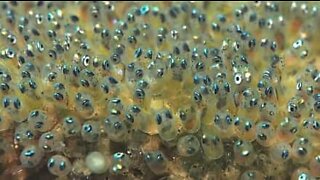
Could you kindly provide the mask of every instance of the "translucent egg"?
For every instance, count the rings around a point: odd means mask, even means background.
[[[145,90],[140,88],[138,88],[134,90],[134,96],[135,100],[137,100],[139,102],[144,102],[141,100],[144,100],[147,94]]]
[[[131,161],[128,155],[122,152],[116,152],[118,153],[114,153],[112,157],[110,172],[117,174],[124,174],[128,172],[129,170]]]
[[[193,133],[198,131],[201,125],[201,121],[197,120],[196,111],[194,107],[189,107],[191,108],[181,108],[178,113],[179,113],[179,117],[181,121],[186,132]]]
[[[296,85],[296,89],[298,92],[297,94],[302,96],[307,95],[312,95],[314,91],[314,87],[316,87],[314,83],[308,79],[307,78],[307,77],[302,78],[304,79],[298,79]]]
[[[40,136],[39,141],[39,148],[40,148],[45,152],[49,152],[58,151],[62,150],[63,146],[63,142],[62,134],[57,133],[57,132],[50,131],[45,133],[44,133]]]
[[[212,160],[218,159],[222,157],[224,152],[224,148],[222,140],[219,137],[215,135],[203,135],[202,137],[201,144],[203,151],[203,152],[205,156],[209,161]]]
[[[38,147],[34,145],[27,145],[23,150],[20,155],[20,161],[22,166],[26,168],[33,168],[37,166],[41,161],[43,157],[43,151]]]
[[[282,163],[288,161],[291,157],[291,155],[292,153],[290,144],[289,144],[285,142],[280,142],[282,143],[277,143],[271,146],[270,149],[270,154],[271,160],[272,160],[277,163]]]
[[[61,103],[62,103],[66,104],[68,100],[68,94],[67,90],[66,90],[64,85],[61,83],[54,83],[53,86],[54,91],[52,93],[52,98],[57,101]]]
[[[275,98],[276,96],[276,91],[274,86],[272,86],[272,84],[270,80],[271,79],[265,78],[263,78],[263,79],[259,81],[257,87],[258,85],[258,90],[260,91],[261,97],[265,99],[266,100],[271,100]]]
[[[74,117],[68,116],[63,119],[63,124],[62,124],[64,135],[67,137],[75,136],[80,134],[81,130],[81,125],[78,119]]]
[[[260,105],[260,109],[261,119],[263,119],[263,120],[272,122],[276,116],[277,112],[277,108],[275,104],[273,103],[267,102],[265,102]]]
[[[254,150],[252,144],[249,142],[241,140],[237,140],[234,144],[233,148],[235,160],[236,164],[237,163],[240,165],[247,166],[251,165],[254,161],[256,156],[254,152]]]
[[[225,98],[229,93],[230,95],[231,90],[231,86],[229,82],[224,78],[226,77],[218,76],[212,84],[212,89],[211,87],[213,94],[216,94],[218,98]]]
[[[21,123],[16,127],[14,136],[14,140],[20,144],[24,145],[28,145],[31,142],[35,140],[38,133],[34,130],[30,128],[27,122],[22,122],[24,123]]]
[[[302,131],[303,135],[309,137],[310,140],[316,142],[317,142],[318,138],[320,134],[320,121],[317,119],[313,118],[309,118],[303,121],[303,126]]]
[[[299,130],[298,127],[297,123],[294,119],[286,117],[281,121],[276,130],[277,135],[277,139],[278,138],[282,141],[288,142],[292,142],[294,139]]]
[[[256,140],[260,145],[268,147],[269,146],[273,143],[274,137],[275,134],[274,129],[271,123],[266,121],[260,121],[256,126]]]
[[[12,76],[10,75],[10,71],[8,71],[8,69],[3,66],[0,66],[0,81],[3,82],[10,82],[12,80]]]
[[[244,172],[241,175],[240,180],[264,180],[265,178],[263,173],[257,170],[248,170]]]
[[[154,134],[158,133],[158,127],[156,122],[152,116],[154,116],[148,110],[144,109],[140,106],[136,105],[131,105],[133,106],[128,106],[127,112],[125,116],[125,120],[128,121],[129,121],[128,128],[131,126],[131,129],[139,130],[140,131],[149,134]],[[133,124],[130,123],[133,122]]]
[[[205,85],[197,85],[195,88],[194,94],[194,98],[196,102],[202,102],[203,104],[207,104],[209,99],[210,99],[210,94],[211,96],[209,88]],[[200,97],[197,97],[198,96]]]
[[[126,140],[128,135],[128,129],[125,123],[119,119],[119,117],[114,115],[110,115],[104,120],[104,124],[105,130],[108,135],[109,138],[113,141],[118,142],[122,142]]]
[[[169,67],[170,67],[169,71],[172,75],[172,79],[179,81],[182,81],[184,78],[183,73],[184,75],[184,70],[185,70],[187,65],[186,60],[182,58],[181,59],[171,58],[173,59],[169,59],[170,63]]]
[[[240,99],[240,103],[243,108],[249,109],[254,108],[258,106],[258,103],[260,100],[258,92],[254,89],[246,88],[248,89],[245,89],[242,93],[242,95]]]
[[[148,90],[150,86],[150,82],[144,79],[141,79],[135,82],[135,88],[138,89],[138,88],[147,90],[147,88]]]
[[[30,61],[26,62],[22,65],[22,66],[20,70],[23,71],[27,71],[31,73],[33,75],[38,75],[38,71],[36,70],[36,66]]]
[[[112,98],[108,103],[108,110],[110,114],[119,115],[123,110],[124,109],[121,99],[117,98]]]
[[[144,160],[149,168],[152,172],[158,175],[165,174],[163,173],[167,172],[168,161],[165,155],[160,151],[152,151],[150,152],[146,152],[144,155]]]
[[[51,129],[55,122],[50,121],[50,120],[47,116],[45,112],[37,109],[32,111],[31,111],[28,117],[28,123],[31,129],[36,130],[41,132],[45,132]]]
[[[310,170],[304,167],[299,167],[301,168],[298,168],[293,172],[291,176],[291,180],[314,180],[314,177],[310,174]]]
[[[118,84],[112,81],[112,79],[110,82],[110,78],[107,77],[107,78],[102,79],[100,83],[100,87],[101,91],[105,94],[111,95],[115,95],[118,94],[120,89],[119,88]]]
[[[4,96],[4,98],[2,100],[3,112],[2,110],[3,115],[3,119],[7,119],[11,121],[20,122],[24,121],[26,117],[28,112],[25,112],[25,110],[23,110],[23,104],[19,98],[14,96]]]
[[[193,93],[193,98],[196,103],[200,104],[202,101],[203,97],[202,92],[199,91],[201,90],[195,90]]]
[[[249,119],[244,117],[235,117],[234,120],[235,132],[235,136],[236,134],[238,138],[249,141],[251,142],[251,141],[255,140],[256,131],[256,127],[252,121],[252,120]]]
[[[80,71],[79,80],[79,84],[84,87],[86,88],[91,87],[96,87],[98,83],[98,81],[96,77],[95,78],[95,73],[92,71],[88,69],[84,69]]]
[[[145,113],[141,113],[141,107],[137,105],[131,105],[126,108],[125,119],[127,120],[127,124],[131,125],[130,126],[134,124],[138,124],[134,122],[136,121],[134,120],[137,120],[142,121],[143,117],[143,116],[141,115]]]
[[[88,142],[97,142],[100,136],[100,123],[96,121],[87,121],[82,124],[81,132],[81,136],[83,139],[84,140]]]
[[[294,160],[295,160],[299,163],[303,163],[308,162],[311,158],[311,156],[313,152],[313,148],[311,143],[308,138],[302,137],[300,137],[295,140],[292,146],[292,153]]]
[[[42,68],[41,72],[42,72],[41,76],[42,80],[46,82],[47,83],[53,82],[56,81],[57,75],[56,69],[57,70],[54,64],[52,63],[47,63],[49,64],[45,64]]]
[[[106,158],[102,153],[95,151],[94,152],[90,152],[86,157],[85,159],[86,167],[87,167],[91,170],[90,171],[96,174],[101,174],[105,173],[108,169],[109,167],[109,163]]]
[[[156,60],[149,63],[148,68],[148,72],[147,72],[150,78],[156,79],[160,79],[161,78],[165,75],[166,71],[167,67],[166,69],[166,65],[163,61],[157,60]]]
[[[313,108],[315,112],[320,113],[320,100],[316,101],[315,101],[313,105]]]
[[[176,137],[178,132],[177,131],[175,123],[175,118],[174,120],[171,113],[169,110],[165,110],[161,112],[157,114],[156,115],[156,120],[158,127],[159,135],[163,140],[168,141],[174,140]]]
[[[10,93],[12,85],[9,85],[12,83],[7,82],[9,83],[5,82],[1,82],[0,84],[0,88],[1,92],[0,90],[1,95],[6,95]]]
[[[38,86],[37,82],[33,79],[29,78],[24,78],[26,79],[22,79],[19,84],[18,82],[18,87],[20,91],[22,94],[26,94],[32,97],[36,96],[37,94],[37,90]]]
[[[87,118],[91,116],[94,112],[94,108],[92,98],[90,95],[82,93],[77,93],[75,97],[75,99],[76,109],[82,117]]]
[[[139,80],[143,78],[145,73],[146,73],[141,66],[137,63],[131,63],[127,65],[128,70],[127,72],[127,76],[126,76],[128,81],[130,82]]]
[[[199,151],[200,147],[200,143],[197,137],[193,135],[187,135],[180,138],[177,143],[177,150],[180,155],[186,157],[192,156],[194,155]]]
[[[297,118],[301,116],[301,112],[304,107],[304,100],[300,97],[295,97],[291,98],[288,102],[287,106],[287,110],[290,115],[290,116],[294,117],[298,117]]]
[[[229,113],[223,112],[219,112],[214,116],[213,121],[213,125],[217,130],[218,131],[220,136],[225,137],[231,137],[233,134],[233,123],[234,119]]]
[[[320,155],[317,155],[315,156],[310,160],[309,165],[310,172],[313,176],[318,177],[320,177]]]
[[[50,173],[56,176],[66,176],[70,173],[72,169],[72,165],[68,158],[64,157],[66,156],[59,155],[55,155],[49,158],[47,163],[47,167]]]

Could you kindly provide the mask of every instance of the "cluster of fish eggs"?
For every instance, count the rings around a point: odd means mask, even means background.
[[[1,2],[0,40],[0,89],[1,177],[30,178],[38,176],[45,178],[96,179],[194,179],[315,179],[320,177],[320,78],[318,54],[320,47],[317,43],[320,16],[317,3],[283,2],[150,2],[146,3],[134,2],[17,2]]]

